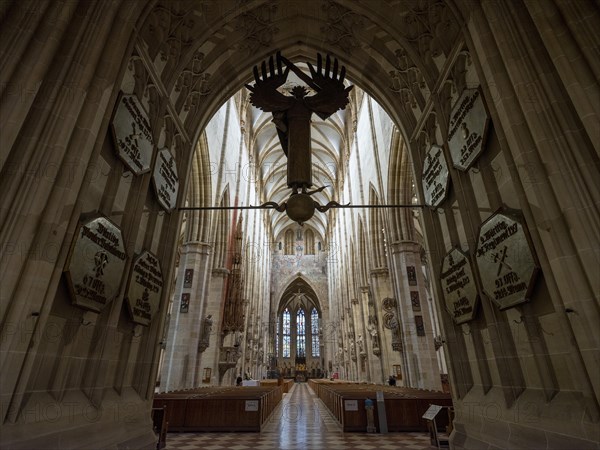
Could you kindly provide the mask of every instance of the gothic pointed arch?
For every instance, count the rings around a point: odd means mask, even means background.
[[[372,208],[369,212],[369,221],[370,219],[369,233],[371,253],[371,269],[378,268],[383,268],[387,267],[386,230],[386,224],[384,218],[384,211],[380,208]],[[369,190],[369,203],[372,205],[380,205],[379,195],[377,193],[374,186],[371,183]]]
[[[208,144],[205,131],[203,132],[197,142],[192,161],[189,186],[186,201],[186,206],[194,206],[204,207],[211,206],[211,174],[209,170],[210,166]],[[208,242],[210,238],[210,233],[211,215],[200,211],[196,210],[186,212],[185,216],[186,224],[186,241],[204,242]]]
[[[391,204],[400,204],[404,205],[416,202],[416,196],[412,171],[412,165],[409,156],[407,145],[399,130],[395,128],[392,138],[390,155],[389,182],[389,196]],[[415,240],[415,215],[414,211],[408,208],[395,208],[390,211],[391,221],[390,234],[391,243],[401,240]]]
[[[358,266],[358,279],[361,286],[367,286],[369,279],[368,272],[369,268],[368,259],[368,249],[367,236],[365,228],[362,217],[359,217],[358,224],[358,254],[356,259]]]
[[[226,209],[214,211],[216,225],[213,236],[214,248],[213,268],[218,269],[222,269],[227,267],[227,251],[230,235],[230,212]],[[229,186],[227,185],[220,196],[219,207],[228,207],[230,203],[229,200]]]

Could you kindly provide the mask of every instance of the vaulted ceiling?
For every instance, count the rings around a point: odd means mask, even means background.
[[[335,199],[335,191],[338,184],[338,173],[346,142],[344,125],[348,112],[346,108],[337,112],[326,120],[321,119],[314,113],[312,117],[311,136],[313,188],[328,187],[323,190],[314,194],[313,199],[323,206]],[[282,204],[290,196],[291,190],[287,185],[287,159],[282,149],[275,125],[272,121],[272,114],[264,112],[255,107],[251,106],[253,149],[257,157],[260,170],[265,200]],[[287,215],[275,211],[271,211],[273,230],[275,238],[288,226],[292,223]],[[328,215],[317,211],[308,224],[314,227],[323,237],[327,228],[327,221]],[[289,95],[289,91],[295,86],[306,84],[290,71],[286,84],[280,89]],[[295,65],[308,74],[308,67],[302,62]]]
[[[422,149],[447,127],[446,121],[453,98],[465,83],[465,65],[469,60],[462,36],[462,11],[466,10],[469,2],[461,0],[283,0],[162,0],[151,2],[143,23],[139,23],[140,36],[135,51],[154,63],[152,73],[143,73],[141,66],[135,69],[141,92],[153,87],[157,78],[171,101],[165,112],[151,98],[159,95],[149,90],[150,115],[164,121],[166,130],[174,139],[189,143],[195,142],[203,129],[220,106],[246,84],[252,83],[252,67],[279,51],[296,64],[307,62],[315,64],[317,53],[330,54],[346,66],[348,80],[369,94],[386,110],[400,131],[412,155],[413,168],[419,172],[423,160]],[[336,185],[338,168],[343,161],[345,112],[340,112],[324,122],[314,117],[312,139],[315,186]],[[282,202],[289,194],[285,181],[284,159],[270,115],[253,109],[252,124],[265,184],[266,200]],[[274,235],[290,223],[284,214],[273,212]],[[314,198],[323,205],[334,198],[335,190],[329,187]],[[317,212],[312,220],[321,234],[326,228],[326,216]]]

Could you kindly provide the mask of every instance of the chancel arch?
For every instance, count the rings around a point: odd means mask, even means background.
[[[321,347],[322,330],[318,324],[323,318],[319,300],[316,293],[308,283],[301,278],[297,278],[288,285],[281,296],[277,310],[277,324],[275,338],[277,369],[280,374],[285,377],[293,377],[299,380],[304,380],[308,377],[321,377],[323,373],[323,363]]]
[[[374,289],[368,263],[368,211],[330,211],[313,219],[326,247],[340,255],[338,267],[317,262],[311,275],[331,282],[318,290],[324,317],[336,326],[321,358],[350,378],[381,382],[391,371],[385,351],[394,351],[406,385],[429,388],[439,384],[434,344],[445,346],[456,415],[451,443],[457,448],[516,447],[544,442],[557,447],[566,440],[575,448],[597,447],[600,388],[598,363],[598,192],[599,142],[596,138],[600,64],[594,52],[600,26],[595,2],[386,1],[326,1],[307,8],[305,1],[202,2],[120,1],[42,2],[34,7],[18,0],[3,3],[0,16],[9,38],[1,41],[2,65],[0,190],[3,194],[0,318],[4,338],[2,344],[3,443],[8,447],[37,448],[55,441],[73,448],[93,447],[100,429],[107,447],[149,447],[155,443],[149,413],[162,347],[175,346],[170,331],[184,329],[184,321],[208,331],[208,346],[188,339],[181,347],[181,366],[172,368],[168,389],[195,387],[194,365],[213,370],[208,383],[219,383],[219,366],[231,375],[260,342],[270,339],[264,330],[230,332],[225,343],[215,314],[222,309],[229,270],[222,253],[236,248],[216,240],[198,251],[193,273],[175,278],[183,212],[177,210],[191,197],[186,195],[200,138],[215,117],[228,128],[207,132],[212,177],[210,206],[259,204],[284,195],[285,189],[247,188],[246,178],[232,176],[228,198],[222,202],[223,178],[260,160],[251,148],[250,123],[229,100],[252,80],[252,68],[279,50],[293,63],[315,62],[317,53],[334,55],[345,65],[355,105],[329,122],[346,131],[337,165],[345,173],[326,195],[357,204],[369,194],[363,191],[375,156],[365,157],[366,142],[396,127],[400,143],[390,159],[396,176],[389,186],[375,185],[382,198],[407,202],[407,171],[412,174],[417,203],[425,202],[424,164],[433,145],[449,164],[447,188],[438,206],[392,213],[389,274],[395,278],[393,296]],[[504,309],[488,291],[475,263],[480,226],[502,208],[516,212],[527,238],[518,250],[532,253],[539,276],[522,303]],[[126,246],[123,274],[106,304],[91,311],[74,304],[65,286],[72,245],[83,222],[101,214],[117,226]],[[149,124],[155,168],[159,148],[175,158],[179,185],[169,212],[158,203],[151,169],[135,176],[116,152],[110,125],[122,94],[137,96]],[[469,89],[479,89],[491,122],[484,150],[467,170],[454,167],[448,142],[452,110],[459,98]],[[126,304],[127,282],[137,254],[149,248],[160,262],[164,283],[155,317],[148,326],[132,323]],[[440,280],[443,258],[458,247],[474,267],[473,277],[479,297],[470,320],[458,324],[447,311]],[[253,310],[258,321],[268,323],[279,299],[270,297],[299,261],[290,258],[266,276],[252,280],[255,297],[239,297],[242,316]],[[53,423],[27,412],[73,396],[82,407],[107,411],[129,405],[128,423],[116,423],[105,414],[93,424],[73,408]],[[232,236],[239,222],[229,213],[188,215],[189,237]],[[241,223],[255,229],[251,239],[266,249],[289,223],[285,215],[250,211]],[[401,339],[385,344],[383,304],[396,304]],[[442,324],[437,337],[426,319],[436,307]],[[260,257],[262,267],[281,262],[269,253]],[[54,330],[67,330],[58,340],[38,339]],[[488,404],[498,412],[491,427],[485,421]],[[334,126],[327,125],[315,137],[321,145]],[[366,358],[350,346],[354,337],[362,344]],[[423,259],[431,270],[431,278],[423,276]],[[522,404],[534,405],[523,420]],[[22,324],[26,332],[4,332]],[[380,153],[387,139],[378,140]]]

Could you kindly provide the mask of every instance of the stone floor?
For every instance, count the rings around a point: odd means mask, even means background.
[[[283,450],[330,449],[401,449],[428,450],[433,449],[426,433],[391,433],[387,434],[343,433],[339,425],[323,404],[305,383],[294,385],[290,393],[284,395],[284,399],[277,407],[261,433],[170,433],[167,438],[167,449],[193,450],[198,449],[215,450],[224,449],[233,450],[252,449],[256,450],[279,449]]]

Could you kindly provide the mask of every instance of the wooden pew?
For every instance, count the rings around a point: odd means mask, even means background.
[[[421,418],[431,403],[446,406],[452,406],[451,395],[441,392],[409,388],[347,382],[320,380],[310,380],[309,385],[332,413],[342,427],[343,431],[366,431],[367,423],[365,401],[368,397],[375,402],[377,391],[383,391],[386,413],[388,431],[427,431],[427,422]],[[449,424],[446,415],[439,417],[438,428],[443,429]],[[358,411],[346,410],[346,400],[357,403]],[[377,407],[374,408],[375,426],[379,429],[379,423]]]
[[[264,387],[221,387],[190,389],[183,391],[178,391],[155,395],[153,406],[159,408],[166,407],[166,417],[171,431],[259,431],[282,398],[282,386],[266,386]]]

